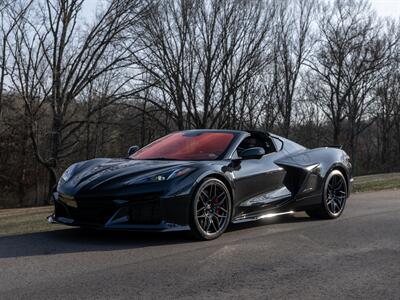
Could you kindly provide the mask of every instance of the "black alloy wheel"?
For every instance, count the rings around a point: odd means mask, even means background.
[[[328,175],[325,181],[325,184],[323,192],[323,202],[321,207],[315,209],[307,210],[306,212],[310,217],[317,218],[324,218],[333,219],[339,217],[342,213],[345,207],[347,196],[347,183],[345,178],[342,173],[338,170],[332,170]]]
[[[231,217],[231,199],[229,191],[223,182],[215,178],[208,178],[202,182],[196,192],[192,203],[190,228],[196,237],[203,240],[209,240],[217,238],[225,231],[229,224]]]

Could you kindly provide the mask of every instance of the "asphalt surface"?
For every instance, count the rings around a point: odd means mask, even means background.
[[[233,226],[230,230],[217,240],[209,242],[192,241],[187,233],[149,234],[126,232],[83,232],[78,229],[64,229],[47,232],[0,237],[0,299],[129,299],[144,298],[165,299],[180,298],[281,299],[348,299],[352,298],[375,299],[400,299],[400,191],[384,191],[352,195],[342,216],[338,220],[324,221],[314,221],[300,213],[295,216]]]

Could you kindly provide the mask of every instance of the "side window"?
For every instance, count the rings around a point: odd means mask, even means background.
[[[281,151],[283,148],[283,141],[275,137],[272,137],[276,148],[276,151]]]
[[[271,138],[268,137],[265,142],[266,143],[266,147],[267,147],[266,151],[267,155],[269,153],[277,152],[280,148],[276,147]]]
[[[279,151],[283,149],[287,152],[290,153],[291,153],[306,149],[305,147],[294,142],[285,138],[278,136],[272,136],[274,142],[278,152]]]
[[[263,139],[259,137],[255,136],[249,136],[240,143],[236,150],[238,156],[240,157],[242,152],[247,149],[255,147],[260,147],[264,149],[266,154],[273,153],[271,152],[276,152],[275,146],[272,141],[271,139]]]

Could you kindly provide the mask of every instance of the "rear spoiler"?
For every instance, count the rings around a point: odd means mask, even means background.
[[[342,149],[343,146],[341,145],[329,145],[325,147],[334,148]]]

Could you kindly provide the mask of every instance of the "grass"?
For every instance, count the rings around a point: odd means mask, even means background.
[[[57,229],[62,227],[62,225],[48,224],[47,220],[46,218],[53,212],[53,207],[49,206],[44,207],[26,208],[8,209],[4,209],[0,210],[0,236],[7,235],[21,234],[33,232],[40,232],[52,230]]]
[[[388,173],[386,174],[380,174],[361,176],[354,178],[353,187],[353,192],[359,192],[376,191],[390,189],[400,189],[400,173]]]
[[[44,207],[9,209],[0,209],[0,236],[20,234],[35,232],[39,232],[55,230],[65,227],[66,226],[55,224],[48,224],[46,218],[53,212],[53,207],[49,206]],[[400,189],[400,173],[390,173],[386,174],[380,174],[355,177],[353,184],[353,192],[359,192],[376,191],[388,189]]]

